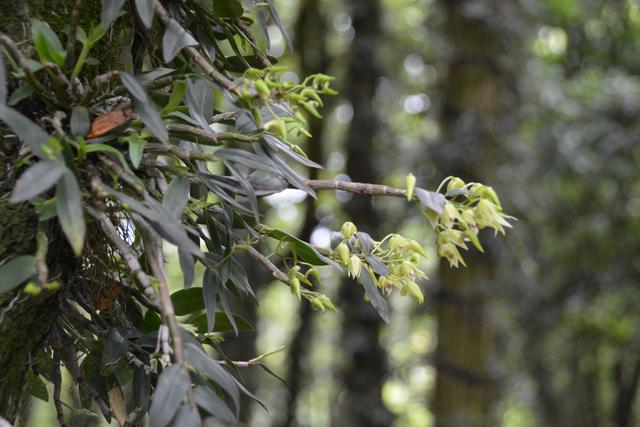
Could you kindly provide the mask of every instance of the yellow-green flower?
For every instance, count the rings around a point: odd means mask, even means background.
[[[453,243],[446,243],[439,246],[438,251],[439,256],[443,257],[447,259],[451,267],[455,267],[458,268],[459,264],[466,266],[466,265],[460,253],[456,247]]]

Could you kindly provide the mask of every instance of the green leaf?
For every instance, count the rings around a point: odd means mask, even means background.
[[[214,109],[212,86],[206,79],[199,79],[194,83],[187,79],[186,82],[186,102],[191,116],[198,124],[201,128],[210,133],[214,133],[213,132],[209,125],[208,120],[212,117]]]
[[[390,323],[390,316],[388,304],[381,295],[368,269],[363,268],[360,274],[359,279],[363,285],[367,296],[372,306],[374,307],[381,317],[386,323]]]
[[[58,219],[63,230],[75,254],[79,256],[82,251],[86,230],[81,203],[81,195],[77,180],[71,171],[67,170],[63,174],[57,186],[56,201]]]
[[[16,89],[12,92],[10,98],[9,96],[8,105],[13,106],[25,99],[29,97],[33,94],[33,89],[28,83],[22,84]]]
[[[102,0],[101,21],[101,25],[106,28],[108,28],[116,17],[120,11],[126,0]]]
[[[70,121],[70,125],[71,131],[74,136],[78,136],[82,137],[88,133],[90,129],[91,123],[88,110],[86,107],[78,106],[73,108]]]
[[[209,356],[200,345],[188,340],[184,345],[187,360],[194,368],[207,376],[222,388],[232,399],[236,408],[239,408],[239,390],[234,378],[228,371],[223,368],[221,364]]]
[[[217,311],[215,314],[215,327],[210,331],[221,333],[234,331],[233,326],[225,313],[221,311]],[[207,315],[204,313],[195,315],[188,323],[197,328],[198,333],[203,334],[209,332]],[[233,318],[239,330],[246,331],[253,331],[254,329],[252,325],[245,319],[233,313]]]
[[[46,157],[44,152],[43,147],[49,144],[49,136],[43,129],[26,117],[21,114],[17,111],[5,105],[0,104],[0,119],[8,125],[17,136],[29,146],[33,153],[42,158]]]
[[[133,101],[134,110],[140,119],[157,139],[163,142],[168,142],[169,137],[167,129],[156,107],[152,102],[144,103],[138,100]]]
[[[203,289],[200,287],[194,287],[176,291],[170,296],[174,307],[175,314],[179,316],[201,312],[205,307],[203,296]]]
[[[182,404],[173,420],[172,419],[171,426],[174,427],[202,427],[202,422],[198,410],[194,407],[188,404]]]
[[[128,138],[129,144],[129,156],[132,164],[136,170],[139,166],[143,156],[144,148],[147,142],[146,139],[140,137],[136,135],[132,135]]]
[[[53,62],[60,66],[64,64],[66,53],[58,37],[47,23],[36,19],[31,19],[31,25],[32,35],[36,51],[41,59],[41,60]]]
[[[212,390],[204,386],[197,386],[194,391],[194,397],[197,405],[201,408],[221,421],[225,423],[232,424],[236,419],[233,413],[222,399]]]
[[[139,16],[141,20],[146,28],[151,28],[153,22],[154,12],[154,0],[135,0],[136,9]]]
[[[371,255],[366,255],[365,257],[367,262],[372,268],[375,273],[382,276],[392,274],[387,266],[379,257]]]
[[[163,37],[162,44],[163,58],[165,62],[171,62],[180,51],[180,50],[188,46],[195,46],[199,44],[193,37],[173,19],[170,19],[169,23],[166,28]]]
[[[189,253],[179,248],[178,252],[179,262],[183,275],[184,287],[189,288],[192,284],[194,280],[195,274],[195,264],[193,256]]]
[[[118,363],[124,359],[129,347],[129,343],[116,329],[112,330],[105,343],[101,361],[101,373],[105,376],[112,373],[116,370]]]
[[[30,395],[47,402],[49,401],[48,391],[44,382],[40,376],[30,372],[28,378],[27,391]]]
[[[321,254],[307,243],[290,234],[280,230],[270,230],[272,231],[268,234],[275,239],[290,243],[295,249],[298,258],[303,261],[313,265],[331,265],[340,270],[340,266],[332,260]]]
[[[4,55],[0,54],[0,105],[6,105],[8,92],[7,85],[6,73],[3,56]]]
[[[175,364],[166,368],[159,377],[156,388],[149,411],[149,425],[156,427],[165,427],[169,425],[183,399],[191,385],[187,369],[179,365]]]
[[[416,188],[415,193],[422,205],[440,215],[443,213],[444,206],[446,202],[445,196],[440,193],[428,191],[424,189],[420,188]]]
[[[20,177],[16,183],[10,199],[10,203],[17,203],[31,199],[39,195],[55,185],[66,169],[61,163],[54,161],[42,161],[28,168]]]
[[[144,87],[138,79],[137,77],[128,73],[121,71],[119,74],[121,81],[129,93],[135,98],[139,101],[143,103],[147,103],[151,102],[151,101]]]
[[[207,268],[204,273],[203,278],[202,294],[206,311],[207,325],[207,332],[210,332],[214,330],[216,321],[217,295],[221,287],[220,284],[221,279],[218,272],[209,268]]]
[[[164,114],[168,114],[175,111],[179,107],[181,102],[185,95],[186,87],[183,81],[177,81],[174,85],[173,91],[166,105],[162,108],[161,113]]]
[[[213,1],[213,14],[218,17],[225,18],[235,18],[243,16],[243,8],[238,0],[226,0],[224,1]]]
[[[0,294],[2,294],[10,291],[31,277],[36,274],[36,262],[35,257],[26,255],[24,256],[20,256],[0,266]]]
[[[172,180],[166,193],[163,198],[162,204],[173,218],[178,219],[182,214],[186,206],[189,199],[189,182],[187,176],[176,175]]]

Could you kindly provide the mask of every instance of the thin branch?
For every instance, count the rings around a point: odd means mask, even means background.
[[[89,206],[85,206],[86,211],[97,220],[106,236],[114,245],[133,274],[135,274],[138,280],[144,288],[144,293],[151,302],[158,306],[160,306],[158,297],[154,290],[150,280],[146,273],[142,269],[137,257],[133,250],[120,236],[116,228],[106,214]]]
[[[310,187],[317,190],[340,190],[357,194],[361,194],[373,196],[386,196],[407,198],[407,190],[388,186],[376,184],[350,182],[335,180],[309,180],[305,182]]]
[[[26,79],[36,92],[43,96],[47,100],[55,105],[57,103],[55,97],[47,91],[35,75],[28,64],[27,60],[11,38],[3,33],[0,33],[0,44],[4,45],[11,57],[22,70],[25,73]]]
[[[182,49],[185,54],[192,59],[211,77],[217,82],[231,92],[236,92],[236,85],[219,71],[212,66],[194,47],[189,46]],[[161,4],[160,0],[156,0],[155,5],[155,9],[162,22],[166,25],[168,25],[171,19],[167,10]]]
[[[65,50],[66,52],[65,65],[64,63],[65,69],[70,70],[72,69],[76,59],[76,30],[79,22],[79,18],[81,5],[82,0],[76,0],[72,11],[69,26],[69,31]]]

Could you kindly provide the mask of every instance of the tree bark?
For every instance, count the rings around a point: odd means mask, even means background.
[[[345,362],[339,373],[342,381],[334,414],[332,425],[348,426],[390,426],[393,422],[393,417],[382,402],[381,389],[388,371],[386,354],[379,341],[379,331],[383,323],[376,311],[368,304],[363,304],[363,290],[351,280],[345,280],[340,289],[343,311],[341,346]],[[346,172],[353,181],[376,182],[378,177],[371,153],[380,123],[372,102],[375,95],[376,83],[380,73],[376,58],[376,52],[380,37],[381,17],[381,7],[378,1],[368,0],[352,0],[350,4],[352,21],[355,34],[349,55],[349,70],[344,92],[354,111],[346,141],[347,164]],[[357,218],[357,225],[361,231],[374,232],[379,225],[379,216],[374,209],[370,198],[355,196],[345,206],[345,211],[350,218]]]
[[[443,176],[456,175],[467,181],[481,181],[491,183],[498,163],[498,147],[508,126],[506,102],[514,95],[508,70],[504,66],[514,42],[518,38],[505,24],[517,8],[516,2],[497,2],[483,12],[473,8],[470,1],[441,1],[446,13],[444,35],[450,47],[446,61],[446,75],[442,85],[443,103],[440,119],[443,143],[438,147],[435,156]],[[481,427],[495,425],[490,415],[495,395],[494,384],[490,367],[494,349],[495,334],[488,315],[492,297],[491,282],[497,262],[489,246],[487,252],[479,256],[473,248],[466,257],[468,268],[453,269],[442,263],[439,268],[440,290],[437,302],[438,334],[438,347],[436,353],[437,380],[433,407],[437,427],[462,426]]]

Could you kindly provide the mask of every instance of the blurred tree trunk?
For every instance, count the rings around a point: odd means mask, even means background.
[[[486,2],[464,0],[450,1],[442,0],[441,5],[446,13],[443,33],[450,49],[446,58],[446,72],[442,86],[443,103],[440,120],[443,142],[436,150],[436,160],[444,176],[456,175],[467,181],[481,181],[494,184],[494,171],[498,165],[499,146],[514,112],[504,108],[514,94],[510,75],[505,66],[514,48],[519,47],[517,34],[511,29],[517,25],[517,3],[508,1]],[[487,253],[479,255],[473,248],[466,257],[468,268],[453,269],[442,263],[439,270],[440,288],[437,303],[438,329],[438,345],[436,353],[437,380],[433,407],[437,427],[460,426],[481,427],[495,425],[491,412],[495,391],[490,365],[494,349],[495,334],[488,316],[492,298],[491,282],[497,261],[486,244]]]
[[[386,354],[379,342],[379,331],[383,322],[373,308],[363,302],[363,289],[347,278],[341,286],[340,293],[343,318],[341,330],[341,348],[344,358],[344,364],[340,372],[341,385],[332,425],[347,427],[352,426],[390,426],[394,418],[382,403],[381,388],[388,373]],[[372,102],[375,95],[377,80],[380,74],[376,50],[381,38],[381,7],[377,0],[351,0],[351,16],[355,34],[349,53],[349,68],[343,92],[353,108],[353,115],[346,141],[347,164],[346,172],[353,181],[376,182],[380,178],[376,175],[373,156],[374,141],[380,124]],[[379,225],[379,218],[369,198],[355,196],[345,206],[345,212],[351,218],[357,218],[357,225],[361,231],[374,232]]]
[[[294,35],[295,48],[299,58],[301,75],[306,76],[317,73],[326,73],[329,66],[330,60],[326,50],[326,35],[327,27],[326,20],[321,8],[320,0],[302,0],[299,6]],[[290,344],[288,358],[290,363],[286,376],[289,392],[283,426],[289,427],[296,425],[296,413],[299,394],[303,390],[305,374],[304,365],[306,352],[311,342],[312,326],[314,317],[312,307],[304,298],[299,307],[299,320],[298,327]],[[308,140],[306,152],[310,159],[319,164],[323,164],[323,140],[324,130],[323,121],[309,115],[309,130],[313,137]],[[306,241],[310,241],[311,235],[317,224],[316,211],[316,201],[308,196],[305,201],[305,217],[300,236]],[[309,179],[318,179],[318,170],[311,168],[309,172]],[[325,107],[324,112],[329,110]]]

